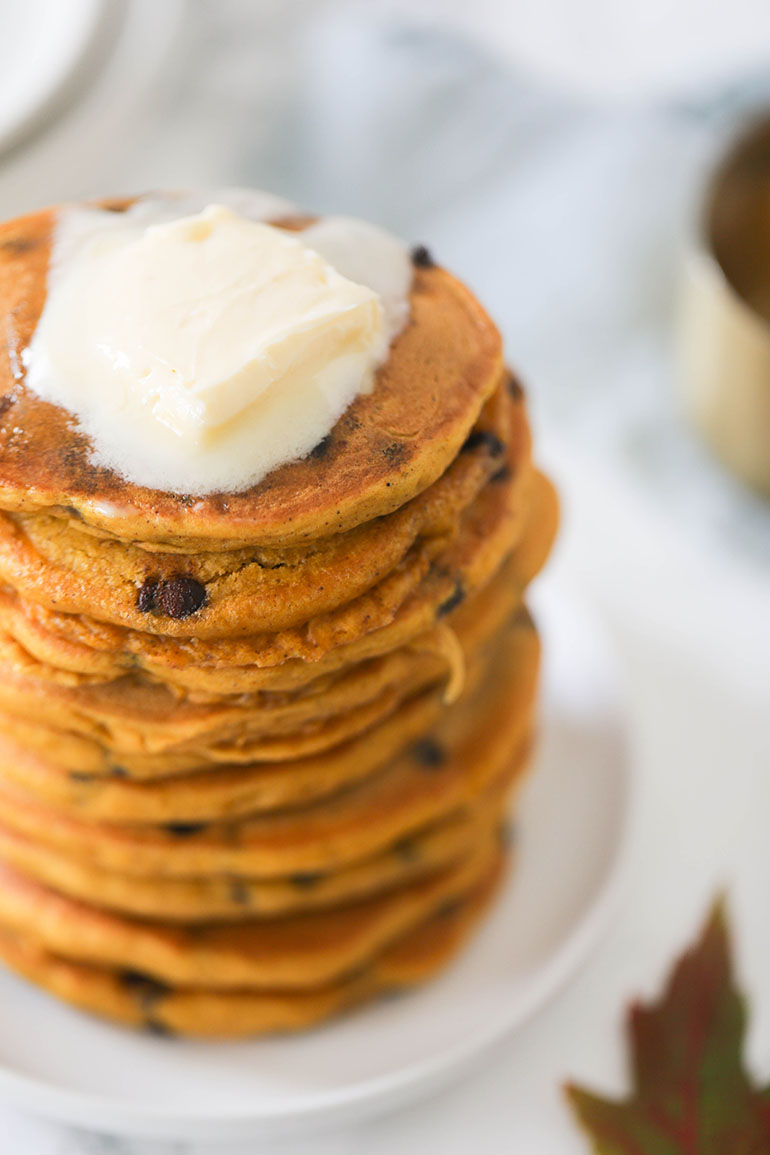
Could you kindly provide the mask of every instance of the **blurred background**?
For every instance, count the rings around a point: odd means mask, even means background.
[[[0,4],[0,213],[7,215],[62,198],[167,186],[240,184],[267,187],[310,207],[361,214],[431,247],[437,258],[473,284],[504,330],[511,359],[529,385],[549,462],[563,478],[571,529],[563,546],[580,576],[625,629],[660,633],[763,693],[770,669],[770,506],[717,461],[687,419],[681,389],[681,301],[688,259],[698,244],[703,201],[715,164],[731,142],[770,102],[770,10],[762,0],[698,3],[687,0],[365,0],[30,0]]]

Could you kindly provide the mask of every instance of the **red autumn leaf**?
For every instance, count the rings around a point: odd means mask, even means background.
[[[753,1086],[741,1059],[746,1017],[744,998],[735,986],[732,969],[729,932],[723,902],[716,903],[697,943],[676,963],[660,1002],[648,1005],[636,1003],[630,1008],[629,1023],[634,1091],[623,1101],[607,1100],[573,1085],[567,1087],[568,1098],[597,1155],[770,1155],[770,1088],[761,1090]]]

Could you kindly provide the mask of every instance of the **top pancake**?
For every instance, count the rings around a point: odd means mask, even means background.
[[[133,485],[111,471],[92,464],[89,441],[68,412],[39,398],[25,387],[21,354],[31,338],[45,302],[47,271],[58,210],[48,209],[0,225],[0,319],[5,340],[0,351],[0,508],[12,511],[51,510],[81,519],[96,529],[127,540],[215,548],[220,543],[296,544],[344,531],[399,508],[435,481],[449,466],[502,375],[502,353],[499,332],[470,291],[438,267],[416,267],[411,294],[411,321],[393,344],[372,392],[357,398],[311,455],[276,469],[257,485],[238,494],[178,495]]]

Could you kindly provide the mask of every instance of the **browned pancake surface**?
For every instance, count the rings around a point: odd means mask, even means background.
[[[256,486],[237,494],[175,495],[134,485],[91,462],[89,442],[65,411],[38,398],[24,387],[21,353],[30,340],[43,307],[56,210],[45,210],[0,225],[0,306],[6,337],[0,356],[0,506],[8,510],[67,508],[90,524],[122,537],[148,541],[186,541],[299,542],[339,532],[398,508],[437,479],[453,459],[502,374],[501,341],[495,326],[469,291],[440,268],[416,268],[411,297],[411,321],[394,343],[371,394],[359,396],[312,455],[277,469]]]
[[[40,944],[17,934],[0,933],[0,957],[8,967],[67,1002],[126,1025],[143,1026],[156,1032],[215,1038],[240,1038],[251,1035],[302,1030],[383,992],[408,987],[427,979],[450,960],[488,904],[500,881],[504,860],[501,856],[475,890],[418,926],[392,944],[360,971],[340,982],[311,990],[239,991],[185,987],[172,988],[140,974],[73,962],[45,950]]]

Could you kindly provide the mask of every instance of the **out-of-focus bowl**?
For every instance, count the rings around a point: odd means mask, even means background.
[[[770,116],[756,123],[733,144],[716,169],[708,185],[701,210],[696,237],[687,258],[680,335],[681,370],[679,378],[686,411],[716,455],[743,481],[770,497]]]

